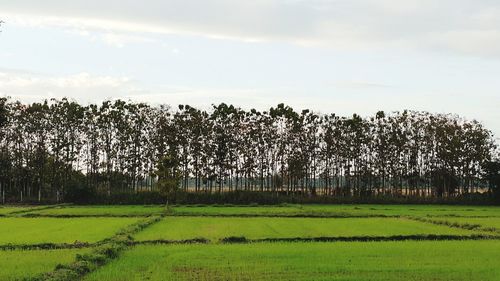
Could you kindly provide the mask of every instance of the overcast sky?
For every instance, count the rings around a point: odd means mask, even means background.
[[[256,0],[249,1],[227,0],[142,0],[44,0],[0,1],[0,19],[5,21],[0,34],[0,96],[8,96],[28,102],[54,97],[68,97],[83,102],[96,102],[108,98],[120,98],[157,103],[179,104],[186,103],[207,108],[213,103],[226,102],[249,108],[265,109],[283,101],[297,109],[308,108],[325,113],[333,112],[346,115],[356,112],[366,116],[380,110],[390,111],[408,109],[456,113],[470,119],[477,119],[500,136],[500,1],[494,0]]]

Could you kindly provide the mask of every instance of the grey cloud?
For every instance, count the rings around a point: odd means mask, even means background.
[[[153,0],[145,1],[127,0],[123,1],[115,0],[102,1],[92,0],[77,0],[73,1],[59,0],[38,1],[30,0],[19,0],[15,1],[0,1],[1,13],[7,16],[20,16],[33,19],[40,16],[46,22],[86,26],[90,28],[115,29],[197,35],[245,40],[283,41],[306,45],[318,45],[331,48],[397,48],[452,51],[471,55],[486,56],[500,56],[500,2],[487,0],[443,0],[439,1],[425,0],[312,0],[308,1],[294,0],[256,0],[252,1],[214,0],[195,1],[191,0]]]

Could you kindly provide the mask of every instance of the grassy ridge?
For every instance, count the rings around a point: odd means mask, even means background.
[[[455,235],[466,235],[479,234],[477,232],[426,223],[400,218],[271,218],[265,217],[251,218],[229,217],[166,217],[164,220],[137,234],[135,238],[139,241],[164,239],[169,240],[180,240],[201,237],[214,241],[228,237],[244,237],[248,239],[277,238],[313,237],[340,237],[363,236],[380,236],[430,234]]]
[[[500,233],[500,217],[430,217],[426,218],[413,218],[421,221],[426,221],[432,223],[440,225],[446,225],[452,227],[467,229],[476,230],[487,232],[491,232]]]
[[[104,240],[98,247],[94,248],[88,253],[76,256],[76,261],[67,265],[58,265],[53,271],[39,275],[35,277],[26,279],[30,281],[71,281],[80,279],[83,276],[93,271],[112,260],[117,258],[122,251],[125,250],[132,241],[132,235],[153,224],[159,221],[161,217],[150,217],[139,221],[122,229],[112,236]]]
[[[84,280],[88,281],[101,280],[105,281],[172,280],[353,280],[378,280],[382,281],[399,280],[451,280],[456,281],[467,280],[490,281],[497,280],[500,275],[498,260],[500,249],[500,241],[455,241],[411,242],[361,242],[339,243],[271,243],[222,245],[218,244],[202,245],[138,246],[127,252],[119,259],[89,275]]]
[[[64,217],[95,216],[120,216],[124,217],[129,216],[145,216],[158,215],[164,212],[164,207],[159,205],[136,206],[134,205],[117,205],[115,206],[67,206],[41,210],[27,213],[26,215],[39,216],[59,216]]]
[[[29,244],[52,243],[96,242],[113,235],[119,229],[138,221],[136,218],[75,218],[69,219],[47,218],[6,218],[0,218],[0,245],[11,244]]]
[[[11,206],[7,207],[0,207],[0,215],[1,215],[10,214],[8,213],[19,211],[29,209],[26,207],[18,207]]]

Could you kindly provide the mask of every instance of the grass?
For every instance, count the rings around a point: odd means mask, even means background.
[[[352,280],[378,280],[382,281],[401,280],[419,280],[488,281],[499,280],[500,270],[498,263],[500,256],[500,241],[442,241],[370,242],[326,243],[276,243],[188,245],[152,246],[138,246],[123,254],[121,258],[112,262],[86,277],[86,281],[101,280],[105,281],[160,280]]]
[[[46,216],[117,216],[147,216],[161,214],[164,210],[164,206],[156,205],[137,206],[129,205],[119,205],[115,206],[68,206],[58,207],[36,211],[30,212],[29,211],[28,215],[33,215],[31,214]]]
[[[172,215],[185,215],[226,216],[318,216],[335,217],[364,216],[368,217],[373,216],[451,216],[482,217],[500,217],[500,207],[496,206],[464,206],[422,205],[364,205],[360,204],[354,205],[348,204],[326,205],[316,205],[294,205],[272,206],[177,206],[173,208]]]
[[[248,239],[310,237],[341,237],[364,236],[380,236],[429,234],[450,235],[468,235],[478,233],[467,230],[397,218],[270,218],[266,217],[252,218],[230,217],[166,217],[164,220],[144,230],[136,235],[136,239],[140,241],[151,240],[179,240],[196,238],[200,237],[215,240],[231,236],[244,237]]]
[[[55,243],[74,243],[75,241],[84,242],[96,242],[111,236],[120,229],[139,220],[135,218],[73,218],[69,219],[57,218],[18,218],[0,218],[0,245],[11,244],[17,245],[24,244]]]
[[[25,278],[30,278],[45,272],[53,270],[57,264],[67,264],[73,261],[77,253],[85,253],[89,251],[89,249],[62,249],[60,250],[36,250],[24,251],[20,250],[8,251],[0,251],[0,280],[21,280]]]

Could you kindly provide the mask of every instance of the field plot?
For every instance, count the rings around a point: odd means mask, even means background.
[[[497,263],[500,256],[500,241],[428,241],[413,242],[352,242],[330,243],[264,243],[221,245],[215,244],[205,245],[138,246],[124,254],[120,259],[114,261],[88,276],[85,280],[125,281],[140,280],[312,280],[381,280],[451,280],[455,281],[466,280],[490,281],[499,280],[500,270]]]
[[[83,216],[148,216],[153,215],[160,214],[164,211],[164,207],[159,205],[154,206],[150,205],[146,206],[133,206],[122,205],[118,206],[66,206],[58,207],[36,211],[30,212],[27,214],[29,215],[56,216],[69,217],[76,216],[74,217]]]
[[[58,250],[31,250],[27,251],[17,250],[0,251],[0,280],[22,280],[53,270],[57,264],[66,264],[71,262],[74,260],[77,253],[85,253],[89,251],[89,249],[62,249]]]
[[[135,218],[73,218],[69,219],[63,218],[17,218],[0,218],[0,245],[11,244],[17,245],[22,244],[57,243],[74,243],[75,241],[84,242],[96,242],[111,236],[120,229],[139,220]]]
[[[289,204],[281,206],[174,206],[171,211],[171,215],[203,216],[291,216],[304,215],[304,211],[302,210],[300,205],[287,205]]]
[[[311,205],[295,205],[273,206],[203,206],[199,207],[183,206],[177,206],[173,208],[172,215],[214,216],[304,216],[327,217],[352,217],[395,216],[455,216],[478,217],[489,217],[491,216],[500,217],[500,207],[490,206],[454,206],[432,205],[370,205],[360,204],[318,205],[315,204]]]
[[[430,234],[441,235],[466,235],[477,234],[478,232],[421,222],[400,218],[277,218],[261,217],[253,218],[231,217],[167,217],[162,221],[137,234],[136,239],[141,241],[148,240],[179,240],[197,238],[204,238],[212,240],[217,240],[232,236],[245,237],[249,239],[280,238],[292,238],[299,237],[303,238],[318,237],[388,236],[401,235],[426,235]]]
[[[341,212],[356,216],[373,216],[377,215],[384,216],[419,216],[423,217],[428,216],[448,216],[471,217],[500,217],[500,207],[494,206],[474,206],[432,205],[366,205],[300,205],[301,209],[306,213],[323,213],[327,214],[336,211],[341,211]]]

